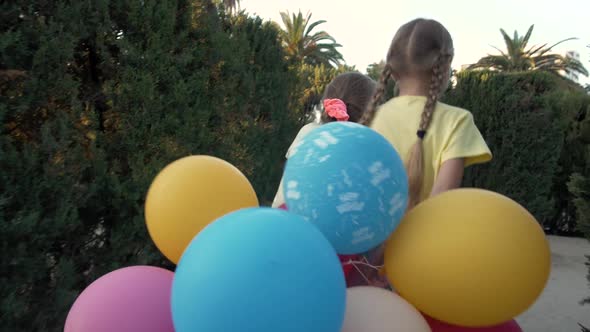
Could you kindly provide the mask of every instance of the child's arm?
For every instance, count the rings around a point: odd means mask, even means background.
[[[318,124],[314,123],[310,123],[301,128],[297,135],[290,146],[285,156],[287,160],[293,152],[294,147],[297,143],[301,141],[301,139],[311,131],[319,126]],[[277,208],[286,202],[283,196],[283,179],[281,178],[278,190],[273,201],[272,206],[273,208]],[[284,165],[283,168],[284,171]]]
[[[435,196],[443,192],[454,189],[459,188],[461,185],[465,167],[475,164],[487,162],[493,157],[486,143],[474,122],[473,116],[469,112],[465,111],[458,116],[453,125],[449,126],[450,130],[440,156],[440,166],[434,165],[439,170],[429,197]]]
[[[462,182],[464,172],[465,162],[464,158],[456,158],[445,161],[440,167],[439,172],[433,186],[430,196],[431,197],[435,196],[443,192],[454,189],[459,188]]]

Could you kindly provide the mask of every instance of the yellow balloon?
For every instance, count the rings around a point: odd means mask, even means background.
[[[507,321],[527,310],[537,299],[545,287],[550,271],[550,249],[543,231],[533,216],[521,206],[509,198],[489,191],[474,189],[459,189],[447,192],[425,201],[410,211],[388,241],[385,254],[385,267],[388,278],[399,294],[421,311],[434,318],[451,324],[469,327],[491,326]]]
[[[234,166],[223,160],[209,156],[200,155],[187,157],[178,160],[165,167],[157,176],[151,185],[147,195],[145,208],[146,222],[149,233],[156,245],[163,254],[174,263],[178,263],[183,252],[195,235],[210,223],[223,215],[242,208],[259,206],[256,194],[248,179]]]

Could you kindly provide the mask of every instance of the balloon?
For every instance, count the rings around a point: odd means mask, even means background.
[[[430,326],[432,332],[522,332],[520,327],[515,320],[511,320],[507,322],[497,325],[489,327],[480,327],[472,328],[446,324],[446,323],[438,321],[430,317],[426,316],[426,320]]]
[[[247,179],[238,169],[225,161],[211,156],[190,156],[175,161],[162,170],[152,183],[147,196],[145,210],[147,228],[155,244],[164,255],[173,262],[177,263],[182,253],[194,236],[208,224],[219,217],[228,213],[242,208],[258,206],[256,193]]]
[[[388,278],[395,286],[399,293],[422,312],[434,318],[451,324],[470,327],[491,326],[508,321],[526,310],[537,300],[547,282],[550,270],[550,250],[543,231],[533,216],[521,206],[507,197],[489,191],[474,189],[459,189],[446,192],[425,201],[410,211],[387,243],[385,254],[385,267]]]
[[[365,252],[381,244],[397,226],[405,212],[408,199],[408,188],[407,177],[402,160],[391,144],[382,136],[370,128],[355,123],[345,122],[332,122],[315,129],[303,138],[291,151],[291,155],[287,162],[284,174],[284,194],[289,211],[303,216],[320,229],[339,254],[356,254]]]
[[[381,288],[364,286],[348,288],[347,293],[346,315],[342,332],[363,332],[367,331],[374,332],[430,332],[431,330],[423,317],[415,308],[402,298],[390,291]]]
[[[78,297],[70,310],[65,323],[64,332],[127,332],[132,331],[155,332],[174,332],[170,308],[170,299],[173,276],[172,272],[164,269],[148,266],[132,266],[113,271],[101,277],[88,286]]]
[[[358,261],[362,259],[362,255],[338,255],[344,274],[346,280],[348,285],[348,281],[349,277],[353,271],[354,270],[354,266],[349,262],[354,261]],[[288,210],[285,204],[281,204],[278,208],[284,210]]]
[[[284,331],[335,332],[340,331],[345,311],[345,283],[338,257],[330,244],[312,224],[305,222],[302,217],[278,209],[264,208],[250,208],[231,213],[218,219],[196,236],[183,255],[176,270],[172,292],[172,313],[176,332],[203,331],[246,331],[269,332]]]

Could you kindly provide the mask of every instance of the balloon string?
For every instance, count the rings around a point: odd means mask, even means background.
[[[383,265],[377,266],[373,265],[369,263],[366,257],[363,257],[361,261],[348,260],[348,261],[342,263],[342,265],[352,265],[363,278],[367,284],[371,284],[369,279],[361,270],[358,265],[366,266],[375,270],[379,270],[383,268]]]
[[[370,283],[370,282],[368,278],[360,269],[356,264],[353,264],[353,266],[363,278],[367,284],[368,286]]]
[[[343,264],[341,265],[352,265],[356,267],[356,265],[361,265],[369,267],[376,270],[379,270],[384,267],[381,265],[376,266],[371,264],[367,262],[357,261],[350,260],[346,262],[341,263]]]

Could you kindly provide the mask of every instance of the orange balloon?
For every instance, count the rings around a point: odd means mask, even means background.
[[[223,160],[209,156],[200,155],[182,158],[172,163],[161,171],[150,186],[146,199],[145,212],[147,228],[155,244],[164,255],[174,263],[178,262],[183,252],[195,235],[210,223],[224,215],[239,209],[258,206],[258,200],[255,191],[246,177],[234,166]]]
[[[410,211],[388,241],[385,254],[386,275],[399,294],[422,312],[438,320],[455,325],[470,327],[492,326],[508,321],[528,309],[537,299],[545,287],[550,271],[550,250],[544,232],[533,216],[521,206],[509,198],[489,191],[474,189],[458,189],[441,194],[425,201]]]

